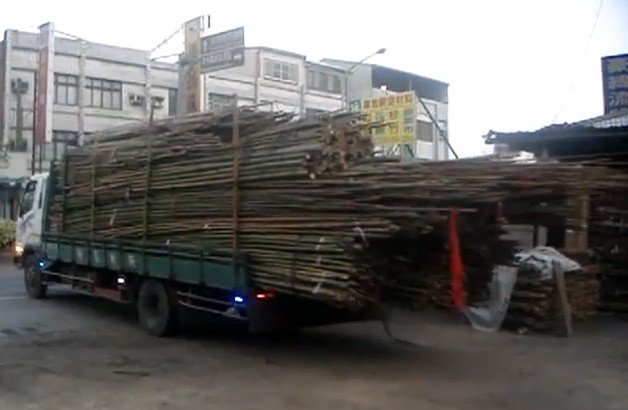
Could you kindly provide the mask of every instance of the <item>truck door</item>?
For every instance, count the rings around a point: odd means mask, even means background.
[[[16,230],[16,239],[15,256],[20,258],[22,253],[28,247],[39,247],[42,228],[42,215],[44,199],[44,190],[46,178],[34,178],[29,181],[26,186],[20,202]]]

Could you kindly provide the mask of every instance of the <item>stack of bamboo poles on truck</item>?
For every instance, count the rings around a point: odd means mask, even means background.
[[[517,165],[473,160],[405,164],[389,158],[373,158],[370,131],[376,124],[365,124],[359,115],[346,113],[319,118],[293,121],[291,115],[239,109],[236,114],[204,114],[112,129],[95,136],[87,146],[69,153],[62,172],[66,179],[62,194],[54,198],[50,219],[53,229],[63,234],[194,244],[228,249],[235,247],[250,255],[251,274],[256,286],[347,306],[359,306],[379,300],[388,280],[371,256],[377,253],[371,243],[390,240],[402,229],[417,237],[438,229],[432,218],[445,216],[452,206],[469,213],[512,197],[529,204],[558,203],[570,192],[588,190],[606,175],[602,169],[560,164]],[[400,262],[406,277],[422,275],[431,268],[420,259],[410,263]],[[478,277],[486,278],[496,257],[484,254]],[[470,232],[481,229],[481,219],[469,218],[466,227]],[[570,213],[560,205],[545,211],[565,217]],[[386,259],[407,251],[400,247],[390,249]],[[472,238],[465,241],[468,248],[479,248]],[[495,241],[498,235],[496,229],[488,237]]]

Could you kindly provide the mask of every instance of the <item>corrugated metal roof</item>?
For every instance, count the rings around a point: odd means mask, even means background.
[[[628,127],[628,111],[624,112],[609,115],[605,115],[589,119],[574,123],[573,126],[588,127],[597,128],[602,129],[620,127]]]
[[[572,123],[557,124],[553,124],[534,131],[499,132],[491,130],[487,135],[486,143],[508,143],[515,140],[522,141],[536,139],[556,139],[571,138],[595,135],[599,136],[622,133],[623,129],[628,127],[628,112],[623,112],[600,116]],[[628,136],[628,128],[626,132]]]

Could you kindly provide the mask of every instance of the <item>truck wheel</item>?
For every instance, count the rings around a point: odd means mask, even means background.
[[[47,291],[47,286],[43,282],[42,274],[37,265],[37,258],[34,256],[29,256],[24,259],[24,281],[28,296],[34,299],[42,299],[46,297]]]
[[[161,282],[154,280],[146,280],[141,285],[137,301],[138,315],[140,325],[148,334],[160,337],[172,335],[177,331],[177,315],[176,308],[171,302],[165,287]]]

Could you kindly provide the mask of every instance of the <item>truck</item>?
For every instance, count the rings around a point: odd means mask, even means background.
[[[33,175],[27,182],[21,199],[16,231],[14,260],[23,267],[25,287],[29,298],[40,299],[46,298],[49,287],[63,286],[75,292],[123,303],[135,303],[139,324],[147,334],[161,337],[174,334],[179,328],[179,313],[183,310],[193,310],[243,324],[250,332],[267,332],[299,327],[382,318],[382,309],[374,307],[358,310],[332,306],[315,301],[256,288],[250,279],[247,254],[240,252],[228,252],[207,247],[153,243],[141,240],[116,240],[94,236],[80,236],[51,231],[48,216],[52,197],[62,194],[65,178],[60,167],[51,166],[51,172]]]

